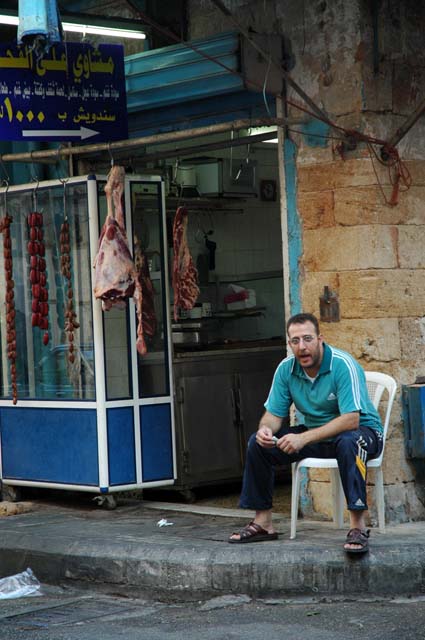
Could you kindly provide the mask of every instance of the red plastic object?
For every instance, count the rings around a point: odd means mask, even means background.
[[[241,301],[245,300],[249,298],[249,294],[248,291],[243,291],[235,293],[224,296],[224,303],[228,304],[229,303]]]

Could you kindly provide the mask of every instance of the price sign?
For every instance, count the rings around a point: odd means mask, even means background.
[[[128,135],[123,46],[119,45],[100,45],[96,48],[88,44],[69,43],[53,46],[41,57],[37,57],[35,52],[25,46],[20,47],[14,46],[0,47],[0,137],[4,140],[32,140],[83,141],[98,142],[126,139]]]

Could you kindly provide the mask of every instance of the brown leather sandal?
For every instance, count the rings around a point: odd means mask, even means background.
[[[369,543],[368,541],[370,533],[369,529],[362,530],[358,528],[353,528],[349,530],[346,539],[345,544],[355,544],[360,546],[356,549],[344,548],[344,552],[351,554],[360,554],[365,553],[369,551]]]
[[[259,525],[253,521],[252,521],[239,531],[232,534],[233,535],[238,535],[241,537],[239,539],[235,539],[229,538],[227,542],[237,544],[256,542],[275,540],[278,538],[278,534],[276,532],[270,533]]]

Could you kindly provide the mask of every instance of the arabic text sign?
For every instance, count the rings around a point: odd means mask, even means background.
[[[62,45],[55,45],[40,59],[26,47],[0,47],[0,140],[69,140],[76,141],[88,139],[92,142],[126,139],[128,135],[123,48],[119,45],[100,45],[96,48],[88,44],[69,43]]]

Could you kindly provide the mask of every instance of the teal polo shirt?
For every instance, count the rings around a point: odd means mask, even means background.
[[[367,426],[382,432],[381,420],[368,395],[364,370],[350,354],[346,352],[323,343],[324,350],[321,365],[316,378],[312,383],[299,363],[293,355],[288,356],[279,365],[275,373],[269,395],[264,405],[267,411],[278,417],[287,417],[292,403],[303,416],[305,425],[308,429],[322,426],[338,416],[351,412],[359,412],[360,418],[360,426]]]

